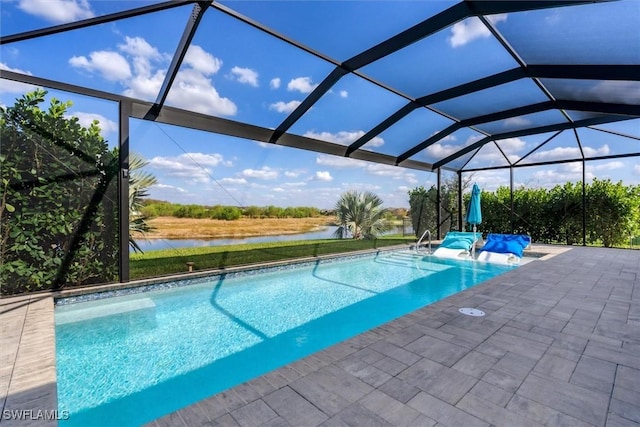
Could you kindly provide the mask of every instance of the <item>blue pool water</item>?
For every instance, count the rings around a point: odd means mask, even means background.
[[[468,261],[440,260],[406,251],[381,253],[342,261],[321,262],[260,274],[212,277],[195,284],[73,304],[58,301],[56,309],[56,342],[59,410],[70,411],[69,420],[59,422],[61,426],[140,425],[291,362],[484,281],[513,268]]]

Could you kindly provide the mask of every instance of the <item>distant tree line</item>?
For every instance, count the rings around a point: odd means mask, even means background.
[[[327,215],[331,213],[314,207],[289,207],[285,208],[273,206],[260,207],[256,206],[241,207],[220,205],[208,206],[193,204],[178,204],[165,201],[147,200],[142,208],[140,209],[142,214],[151,218],[161,216],[169,216],[181,218],[207,218],[223,220],[236,220],[242,217],[255,218],[303,218],[318,217]]]

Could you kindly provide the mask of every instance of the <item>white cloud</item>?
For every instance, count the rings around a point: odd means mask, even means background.
[[[132,72],[128,62],[120,53],[111,51],[94,51],[89,54],[89,58],[82,56],[75,56],[69,59],[69,64],[74,67],[83,69],[90,72],[98,72],[105,80],[124,82],[132,77]]]
[[[179,192],[186,192],[186,190],[180,187],[158,183],[156,183],[150,188],[159,189],[164,189],[173,190]]]
[[[99,122],[98,126],[100,127],[103,136],[110,133],[114,133],[118,132],[118,124],[115,122],[99,114],[82,112],[75,112],[67,116],[68,117],[74,116],[78,118],[79,124],[83,126],[88,128],[93,122],[95,119]]]
[[[435,143],[426,148],[425,151],[426,154],[437,159],[445,158],[465,147],[462,145],[455,145],[447,144]]]
[[[339,92],[339,96],[343,98],[347,98],[348,96],[348,92],[346,90],[342,90]]]
[[[389,177],[395,180],[403,180],[410,184],[417,184],[418,182],[415,173],[411,172],[404,168],[388,165],[366,162],[366,161],[345,157],[326,155],[319,155],[316,159],[316,164],[324,166],[339,169],[363,169],[367,174],[385,177]]]
[[[133,68],[136,75],[143,76],[151,76],[153,68],[152,62],[157,62],[162,60],[162,56],[156,48],[152,46],[144,39],[140,37],[130,37],[126,36],[124,44],[119,44],[118,47],[120,51],[125,53],[132,57],[133,63]],[[162,73],[163,77],[164,79],[164,73]]]
[[[636,104],[640,98],[640,84],[636,81],[607,80],[599,82],[599,83],[589,91],[590,98],[598,101],[615,103]]]
[[[374,175],[381,176],[394,177],[398,177],[403,175],[405,171],[404,168],[397,167],[383,164],[376,163],[372,163],[367,165],[366,170],[370,173]]]
[[[625,164],[621,161],[613,161],[609,162],[595,165],[589,165],[587,169],[587,170],[604,171],[621,169],[625,167]]]
[[[640,164],[635,164],[637,165],[634,165],[633,169],[633,173],[636,175],[640,176]]]
[[[319,84],[313,84],[310,77],[299,77],[294,79],[293,79],[288,83],[287,88],[290,91],[298,91],[304,94],[307,94],[313,91]]]
[[[135,75],[127,84],[128,88],[124,91],[124,95],[132,97],[151,100],[155,100],[163,83],[165,76],[164,70],[158,70],[152,75]]]
[[[509,179],[509,174],[508,170],[489,170],[487,171],[479,171],[473,172],[473,181],[477,183],[484,190],[490,191],[494,191],[501,186],[508,185]]]
[[[238,82],[248,84],[254,87],[258,87],[258,73],[251,69],[234,66],[231,70],[232,75],[235,77]]]
[[[272,143],[260,141],[252,140],[254,142],[261,147],[265,149],[273,149],[278,150],[283,149],[286,147]],[[272,130],[274,129],[272,128],[271,128]]]
[[[512,117],[504,120],[503,123],[503,127],[506,128],[515,128],[525,126],[532,124],[531,120],[525,118],[521,116],[517,116],[519,117]]]
[[[218,154],[192,153],[185,153],[175,157],[166,157],[158,156],[149,160],[149,167],[156,169],[162,174],[169,176],[184,179],[186,182],[205,183],[211,182],[212,168],[225,163],[222,155]]]
[[[223,63],[222,61],[204,50],[203,48],[198,45],[190,45],[184,58],[183,63],[190,66],[193,69],[206,76],[217,73],[220,69]]]
[[[367,166],[367,162],[360,160],[347,157],[343,157],[327,155],[319,155],[316,159],[316,163],[320,165],[327,166],[338,168],[363,168]]]
[[[526,142],[519,138],[508,138],[506,139],[498,140],[496,141],[502,150],[507,154],[513,154],[518,153],[523,150],[526,146]]]
[[[123,95],[148,100],[155,100],[163,83],[170,55],[161,53],[144,39],[139,37],[125,37],[125,43],[117,45],[120,52],[106,51],[94,51],[87,56],[74,56],[68,61],[72,66],[101,75],[107,80],[120,82],[124,86]],[[233,101],[220,95],[209,77],[218,72],[222,65],[222,61],[215,57],[198,45],[191,45],[185,56],[182,69],[178,73],[167,98],[168,104],[193,111],[220,116],[234,116],[237,112],[237,107]],[[133,70],[129,64],[133,64]]]
[[[451,35],[447,40],[452,48],[462,46],[476,39],[489,37],[491,34],[487,27],[482,22],[478,17],[472,17],[454,24],[451,30]],[[501,21],[506,21],[507,17],[507,14],[498,14],[487,17],[491,23],[495,24]]]
[[[0,93],[23,94],[34,90],[36,86],[26,84],[9,80],[3,79],[0,82]],[[31,72],[22,70],[17,68],[12,68],[4,63],[0,62],[0,70],[10,71],[27,75],[32,75]]]
[[[328,182],[333,180],[334,179],[328,171],[317,171],[315,174],[314,179],[316,180]]]
[[[282,101],[277,102],[270,105],[269,108],[271,110],[276,110],[277,112],[284,113],[290,113],[296,109],[300,104],[302,102],[295,100],[293,100],[286,103]]]
[[[307,184],[307,183],[303,181],[301,182],[294,182],[284,183],[283,186],[290,187],[299,187],[306,186]]]
[[[237,107],[233,101],[228,98],[221,96],[215,88],[210,80],[201,75],[184,72],[180,72],[167,98],[169,102],[176,106],[201,113],[226,116],[234,116],[237,112]]]
[[[279,176],[277,171],[266,166],[265,166],[258,170],[254,169],[246,169],[241,172],[242,176],[259,179],[268,180],[276,179]]]
[[[364,144],[362,148],[369,147],[379,147],[383,145],[384,143],[384,139],[380,137],[377,136],[373,138],[365,144]]]
[[[405,168],[382,164],[374,163],[370,163],[365,168],[366,172],[372,175],[378,176],[389,177],[395,180],[403,180],[410,184],[417,184],[418,182],[415,173],[409,172]]]
[[[154,47],[149,44],[144,38],[138,37],[133,37],[125,36],[125,43],[118,45],[119,50],[133,56],[137,56],[152,59],[160,59],[161,55],[159,51]]]
[[[453,135],[449,135],[441,139],[440,142],[431,145],[425,149],[425,153],[429,156],[433,157],[439,160],[443,159],[455,153],[463,148],[483,139],[483,135],[472,135],[468,137],[464,144],[444,144],[441,142],[450,141],[456,141],[456,139]]]
[[[284,174],[287,177],[291,178],[295,178],[299,176],[300,176],[301,172],[297,171],[285,171]]]
[[[22,10],[27,13],[44,19],[50,22],[57,23],[65,23],[90,18],[95,16],[88,1],[86,0],[19,0],[18,7]]]
[[[199,195],[194,194],[179,186],[160,183],[157,183],[149,188],[149,197],[158,200],[165,200],[177,203],[193,203],[194,198]]]
[[[560,185],[569,182],[576,182],[582,180],[582,168],[581,163],[567,163],[557,166],[555,169],[551,168],[543,170],[540,170],[532,174],[533,179],[539,186],[550,188],[556,185]],[[585,171],[585,177],[587,181],[592,181],[594,177],[593,173],[589,171]]]
[[[224,184],[239,185],[247,184],[247,180],[243,178],[233,178],[227,177],[220,180],[219,181],[219,182]]]
[[[285,190],[279,187],[275,187],[277,188],[273,188],[272,191],[277,192],[285,192]]]
[[[526,146],[526,142],[519,138],[509,138],[496,141],[504,153],[512,162],[517,160],[520,156],[519,154]],[[476,156],[474,156],[474,160],[490,162],[504,162],[504,156],[493,143],[489,143],[482,147]]]
[[[180,157],[184,156],[188,158],[192,161],[196,162],[201,165],[214,167],[219,165],[230,166],[230,162],[225,162],[223,155],[216,153],[212,154],[198,153],[189,153],[180,155]]]
[[[281,83],[281,79],[279,78],[274,78],[270,80],[270,87],[273,89],[277,89],[280,87]]]
[[[576,159],[581,158],[580,148],[576,147],[557,147],[552,149],[533,153],[530,159],[544,161],[549,160]],[[599,148],[583,147],[584,154],[588,157],[600,156],[609,154],[609,148],[606,144]]]
[[[182,108],[207,114],[226,116],[234,116],[237,112],[237,107],[233,101],[220,95],[209,78],[210,74],[215,74],[222,65],[222,61],[205,51],[200,46],[191,45],[185,57],[184,65],[188,65],[191,68],[183,68],[178,74],[167,99],[168,103]]]
[[[342,183],[341,188],[344,189],[340,191],[358,190],[359,191],[368,191],[377,192],[382,188],[377,184],[368,182],[364,182],[360,183],[353,182],[351,183]]]
[[[12,71],[13,72],[29,75],[33,75],[32,74],[31,72],[22,70],[17,68],[13,68],[9,67],[6,63],[0,62],[0,70]]]
[[[365,131],[341,131],[336,133],[324,132],[319,133],[311,131],[306,132],[303,136],[307,137],[322,140],[335,143],[342,145],[349,145],[364,135]],[[374,137],[364,146],[372,146],[377,147],[384,144],[384,140],[379,137]]]

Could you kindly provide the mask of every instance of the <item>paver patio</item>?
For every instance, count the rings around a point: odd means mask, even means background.
[[[531,262],[491,280],[301,360],[149,423],[153,426],[403,426],[629,426],[640,425],[640,251],[575,247],[560,254]],[[32,301],[1,299],[2,346],[0,386],[3,409],[54,409],[55,389],[53,306],[51,297],[31,297]],[[485,311],[485,317],[466,316],[457,311],[462,307],[474,307]],[[1,419],[2,426],[29,424]]]

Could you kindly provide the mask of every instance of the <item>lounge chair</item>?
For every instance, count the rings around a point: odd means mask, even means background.
[[[477,259],[480,261],[503,264],[518,264],[523,256],[523,251],[531,244],[531,237],[526,235],[504,234],[489,233],[487,237],[485,244],[480,250]]]
[[[434,252],[433,255],[437,257],[459,259],[467,259],[471,257],[471,252],[473,247],[481,236],[481,233],[467,232],[459,232],[451,231],[446,234],[444,239],[442,242]]]

